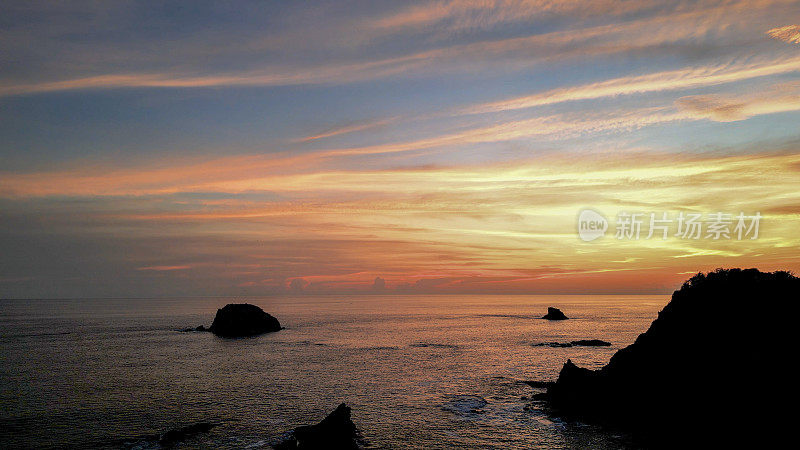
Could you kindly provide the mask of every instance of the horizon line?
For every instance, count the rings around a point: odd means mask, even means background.
[[[507,292],[493,293],[413,293],[391,292],[379,293],[375,292],[353,293],[311,293],[244,295],[206,295],[150,296],[103,296],[81,297],[0,297],[0,301],[47,300],[154,300],[177,299],[249,298],[282,297],[290,298],[299,297],[308,297],[355,296],[363,297],[392,296],[524,296],[551,296],[555,295],[568,296],[625,296],[648,295],[671,295],[676,289],[669,292],[642,292],[638,293],[628,292],[611,293],[605,292],[573,293],[511,293]]]

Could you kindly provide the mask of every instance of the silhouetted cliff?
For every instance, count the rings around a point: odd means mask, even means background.
[[[546,397],[554,413],[560,416],[598,423],[631,431],[639,442],[649,446],[732,442],[764,445],[770,442],[781,432],[780,423],[789,419],[786,413],[776,409],[777,404],[794,398],[794,391],[785,362],[795,358],[794,336],[800,280],[787,272],[764,273],[754,269],[719,269],[714,272],[696,275],[682,285],[646,332],[640,335],[633,344],[618,351],[603,369],[594,371],[578,367],[568,360],[561,371],[557,382],[548,388]]]

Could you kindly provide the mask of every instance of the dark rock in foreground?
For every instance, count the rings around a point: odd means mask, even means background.
[[[281,330],[281,326],[278,320],[255,305],[247,304],[228,304],[217,311],[216,315],[212,324],[207,330],[218,336],[225,337],[244,337],[257,335]]]
[[[214,426],[213,424],[205,422],[200,422],[198,423],[171,430],[160,436],[159,444],[164,447],[171,447],[188,438],[197,434],[209,432]]]
[[[592,347],[607,346],[611,346],[612,344],[608,342],[597,339],[588,339],[586,340],[577,340],[569,342],[561,343],[557,342],[541,343],[533,344],[533,346],[541,347],[542,346],[547,346],[557,348],[567,348],[575,346],[585,346]]]
[[[797,315],[800,280],[787,272],[763,273],[755,269],[720,269],[707,275],[699,274],[689,280],[678,290],[647,331],[639,336],[633,344],[617,352],[606,366],[598,370],[580,368],[568,360],[562,369],[556,383],[547,389],[547,400],[553,412],[563,417],[602,424],[631,432],[642,444],[652,447],[718,445],[735,442],[739,445],[769,447],[788,432],[790,415],[777,409],[778,403],[793,403],[795,386],[793,371],[780,362],[795,355],[793,334]]]
[[[277,450],[300,449],[361,449],[361,439],[357,429],[351,418],[351,410],[346,404],[342,403],[318,424],[298,427],[292,432],[292,437],[272,447]]]
[[[548,307],[548,313],[541,318],[551,320],[566,320],[568,319],[560,309],[552,307]]]

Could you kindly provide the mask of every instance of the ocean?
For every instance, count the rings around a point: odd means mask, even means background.
[[[669,300],[669,296],[635,296],[390,295],[384,296],[318,296],[231,298],[12,300],[0,300],[0,448],[159,448],[157,434],[202,421],[216,424],[210,432],[194,435],[179,445],[188,448],[268,448],[296,426],[318,422],[342,401],[352,407],[352,418],[371,448],[625,448],[628,438],[591,426],[551,418],[542,405],[529,399],[537,391],[522,382],[554,380],[568,357],[582,367],[601,368],[616,350],[633,342]],[[235,302],[254,303],[279,319],[285,330],[252,338],[222,339],[209,333],[177,331],[184,328],[210,324],[218,307]],[[533,345],[542,342],[566,342],[579,339],[603,339],[613,346],[554,348]],[[571,320],[549,321],[540,319],[550,305],[560,308]]]

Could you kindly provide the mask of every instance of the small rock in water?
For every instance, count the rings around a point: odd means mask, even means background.
[[[562,311],[557,308],[552,307],[548,307],[548,311],[546,315],[542,317],[543,319],[550,320],[565,320],[569,318],[567,317],[566,317]]]
[[[281,330],[282,328],[278,320],[255,305],[247,304],[228,304],[217,311],[214,321],[208,330],[218,336],[225,337],[244,337],[253,336],[269,332],[273,332]]]
[[[277,450],[300,449],[362,449],[361,440],[357,429],[351,418],[351,410],[346,404],[342,403],[318,424],[298,427],[293,430],[291,438],[273,446]]]

